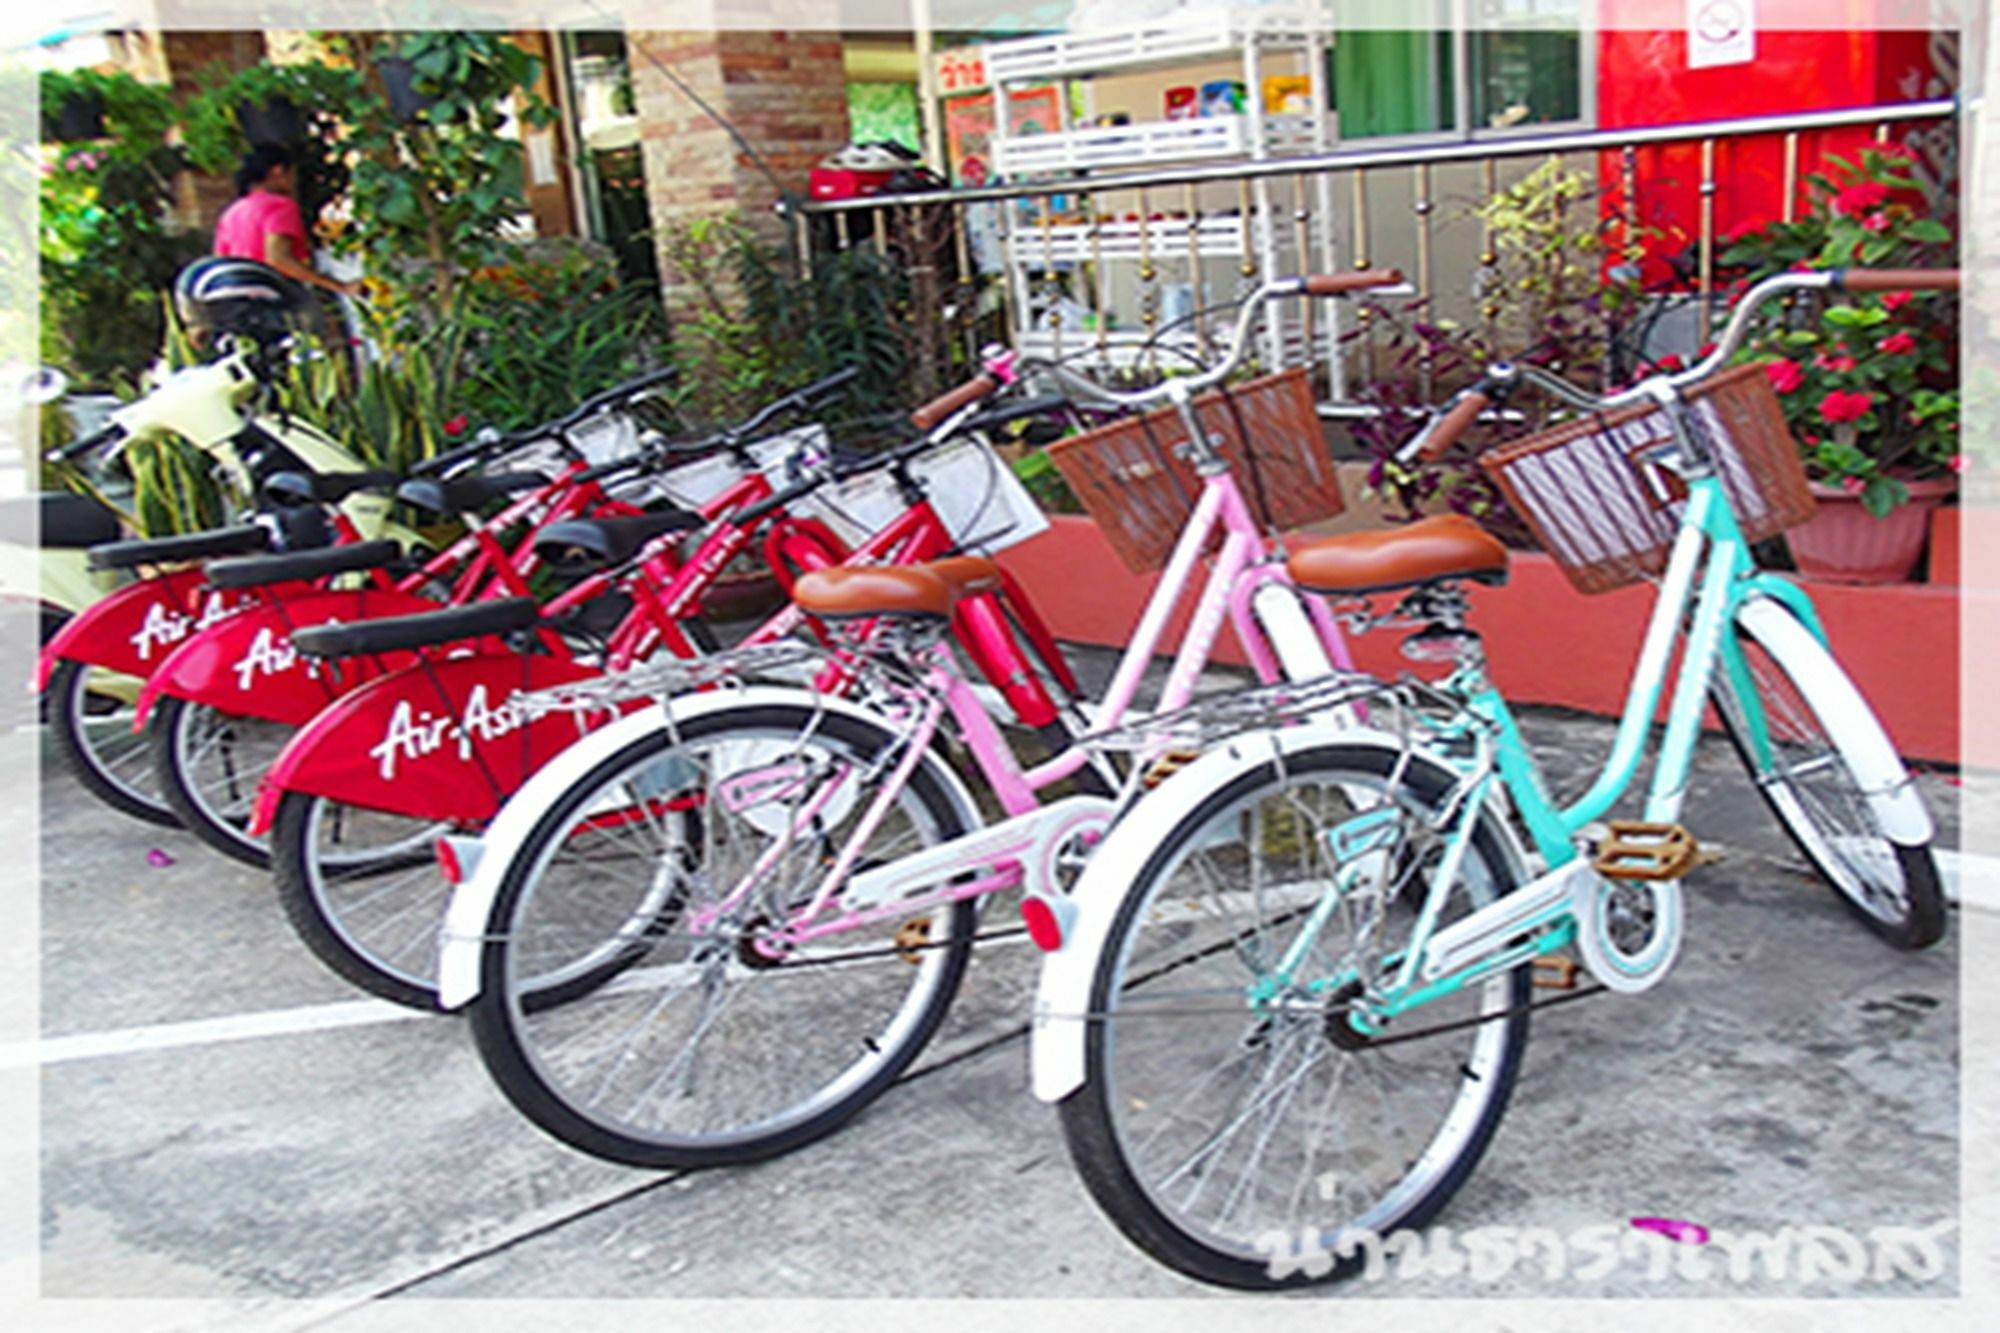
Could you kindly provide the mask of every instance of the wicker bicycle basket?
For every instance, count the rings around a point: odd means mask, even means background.
[[[1162,567],[1182,533],[1200,488],[1198,475],[1182,453],[1187,437],[1177,410],[1170,407],[1117,420],[1048,446],[1048,456],[1127,567],[1138,574]],[[1195,399],[1197,418],[1229,464],[1259,525],[1283,531],[1339,514],[1344,506],[1336,469],[1325,444],[1306,369],[1298,366]]]
[[[1664,569],[1687,494],[1680,478],[1639,456],[1671,438],[1665,409],[1647,404],[1576,420],[1487,452],[1480,462],[1579,592],[1601,593],[1657,575]],[[1690,430],[1706,442],[1738,523],[1750,541],[1764,540],[1812,517],[1816,507],[1781,407],[1761,364],[1748,364],[1720,374],[1685,392]]]

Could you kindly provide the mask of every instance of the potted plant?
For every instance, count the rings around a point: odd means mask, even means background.
[[[1851,582],[1898,582],[1909,578],[1923,555],[1931,511],[1952,494],[1960,467],[1955,316],[1951,300],[1904,291],[1815,306],[1804,302],[1746,355],[1764,358],[1820,505],[1819,516],[1787,535],[1796,565],[1808,576]],[[1833,173],[1814,177],[1816,200],[1811,215],[1799,222],[1771,224],[1739,235],[1722,259],[1747,269],[1745,280],[1783,267],[1941,267],[1950,264],[1951,232],[1933,216],[1910,168],[1911,153],[1897,144],[1865,147],[1854,161],[1832,156]]]

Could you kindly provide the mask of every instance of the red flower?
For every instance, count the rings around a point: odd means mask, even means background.
[[[1655,367],[1657,372],[1668,374],[1677,373],[1685,368],[1682,358],[1677,354],[1669,353],[1658,360]]]
[[[1854,370],[1856,363],[1853,357],[1844,355],[1832,356],[1822,352],[1815,355],[1814,368],[1840,373],[1844,373]]]
[[[466,414],[461,413],[445,421],[442,427],[445,434],[450,437],[456,437],[463,434],[469,426],[469,420]]]
[[[1799,364],[1786,358],[1766,363],[1765,370],[1774,390],[1779,393],[1789,393],[1798,389],[1804,383],[1804,374]]]
[[[1842,487],[1851,495],[1860,495],[1866,488],[1866,484],[1861,478],[1854,476],[1848,476],[1842,480]]]
[[[1873,395],[1864,391],[1847,391],[1835,390],[1825,395],[1818,405],[1819,415],[1829,424],[1839,424],[1855,421],[1872,410],[1874,403]]]
[[[1911,302],[1914,298],[1914,292],[1910,290],[1900,290],[1886,294],[1881,298],[1884,308],[1892,313]]]
[[[1956,454],[1946,463],[1950,471],[1961,474],[1965,471],[1968,465],[1968,457],[1963,454]]]
[[[1715,351],[1716,347],[1716,343],[1711,340],[1702,344],[1696,350],[1695,355],[1698,360],[1705,358]]]
[[[1854,216],[1869,212],[1889,201],[1890,187],[1877,181],[1863,180],[1853,183],[1840,190],[1832,200],[1832,209],[1837,215]]]
[[[1881,156],[1909,161],[1916,161],[1918,156],[1915,150],[1905,143],[1895,142],[1883,142],[1873,145],[1873,150]]]
[[[1862,225],[1865,230],[1872,232],[1886,231],[1891,224],[1887,212],[1878,212],[1872,214],[1862,221]]]
[[[1880,341],[1877,345],[1877,350],[1882,353],[1894,356],[1908,355],[1916,351],[1917,343],[1912,334],[1907,331],[1900,331]]]

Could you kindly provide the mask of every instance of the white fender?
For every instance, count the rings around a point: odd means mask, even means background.
[[[1221,743],[1146,795],[1119,820],[1091,856],[1070,898],[1077,908],[1075,922],[1058,951],[1044,955],[1031,1030],[1030,1060],[1034,1095],[1045,1102],[1058,1102],[1083,1084],[1085,1077],[1085,1019],[1100,956],[1131,883],[1167,832],[1215,792],[1274,757],[1321,745],[1374,746],[1400,752],[1402,739],[1373,727],[1315,723],[1272,732],[1252,733]],[[1507,824],[1495,818],[1517,878],[1527,879],[1525,855]]]
[[[453,891],[440,931],[438,1006],[451,1011],[471,1002],[479,994],[482,941],[501,924],[488,922],[507,869],[547,809],[598,765],[632,741],[666,725],[660,709],[649,706],[584,735],[539,769],[506,801],[479,839],[480,849],[473,875]],[[775,704],[797,705],[847,715],[897,734],[901,727],[877,713],[847,700],[793,687],[761,685],[683,695],[664,704],[678,725],[727,709]],[[954,768],[934,754],[925,760],[956,805],[969,830],[983,823],[975,801]]]
[[[1832,654],[1789,609],[1768,595],[1747,598],[1736,612],[1737,622],[1789,671],[1810,705],[1820,714],[1847,765],[1862,788],[1883,834],[1899,845],[1916,847],[1931,841],[1934,827],[1905,761],[1897,753],[1871,707]]]

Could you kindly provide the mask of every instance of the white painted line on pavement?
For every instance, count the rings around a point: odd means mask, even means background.
[[[38,1041],[0,1044],[0,1069],[45,1066],[79,1060],[329,1030],[435,1016],[431,1013],[373,999],[233,1015],[226,1017],[49,1038]]]
[[[2000,858],[1941,848],[1935,852],[1944,881],[1943,888],[1946,898],[1962,907],[1988,912],[2000,913]]]
[[[373,999],[243,1014],[219,1018],[71,1035],[38,1041],[0,1044],[0,1070],[51,1065],[81,1060],[262,1038],[333,1030],[435,1016],[429,1013]],[[1967,908],[2000,914],[2000,858],[1940,848],[1937,852],[1947,898]]]

